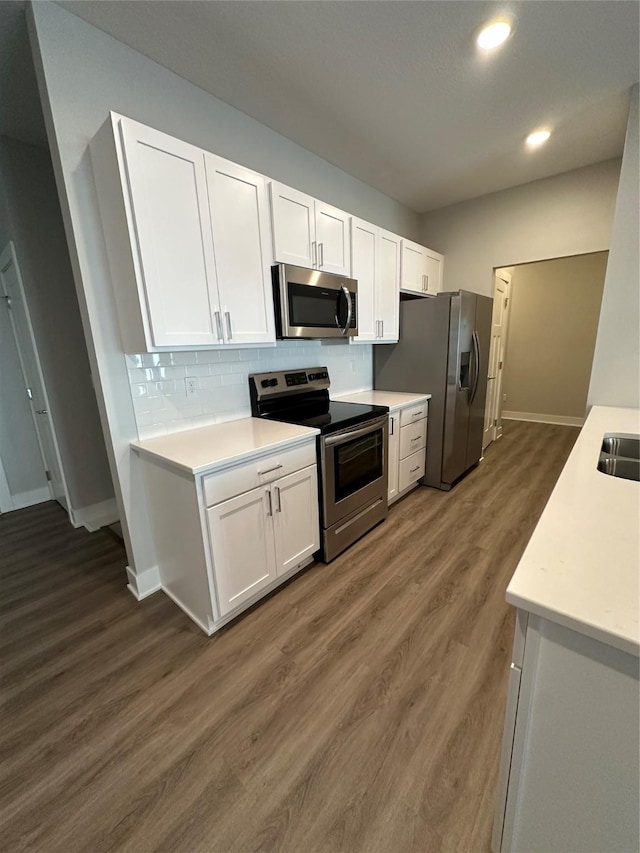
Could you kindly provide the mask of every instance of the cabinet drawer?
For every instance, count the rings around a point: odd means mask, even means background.
[[[238,495],[311,465],[316,465],[316,445],[315,439],[307,444],[291,449],[285,449],[233,467],[215,474],[207,475],[203,478],[203,488],[206,507],[210,506]]]
[[[428,400],[423,401],[425,402],[400,410],[400,425],[403,427],[413,423],[428,416]]]
[[[404,459],[410,455],[426,447],[427,418],[422,418],[414,423],[400,428],[400,459]]]
[[[423,476],[425,471],[425,467],[426,451],[423,449],[399,461],[399,492],[403,491]]]

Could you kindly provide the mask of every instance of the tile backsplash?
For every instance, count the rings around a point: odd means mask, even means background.
[[[252,373],[326,365],[330,375],[332,396],[372,388],[372,345],[350,345],[345,341],[279,341],[275,347],[125,355],[139,436],[143,438],[250,416],[248,375]],[[193,380],[194,393],[187,395],[187,379]]]

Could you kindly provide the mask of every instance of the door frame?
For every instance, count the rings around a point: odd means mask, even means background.
[[[512,294],[512,274],[503,268],[499,267],[494,269],[492,294],[495,303],[498,279],[506,285],[506,303],[503,314],[502,333],[500,337],[501,349],[498,372],[494,381],[497,383],[493,410],[490,414],[490,420],[493,420],[493,426],[489,429],[490,439],[483,450],[502,436],[502,418],[504,375],[506,356],[506,350]],[[492,336],[489,358],[489,366],[494,363],[495,351],[494,339]],[[490,405],[489,398],[486,406]]]
[[[24,310],[27,330],[27,340],[22,340],[17,331],[14,318],[9,311],[11,325],[17,350],[22,374],[26,389],[30,386],[26,373],[23,353],[21,347],[27,346],[32,349],[37,376],[37,380],[40,384],[44,403],[48,413],[48,420],[51,433],[53,449],[62,487],[64,494],[64,508],[68,510],[70,505],[68,488],[61,459],[59,447],[54,425],[40,358],[23,282],[20,266],[18,261],[14,243],[11,239],[0,254],[0,296],[5,299],[9,296],[6,291],[4,280],[4,273],[13,264],[15,270],[17,286]],[[30,404],[30,408],[45,473],[49,468],[40,431],[40,426],[35,414],[33,404]],[[60,500],[54,493],[48,476],[47,484],[52,500]]]

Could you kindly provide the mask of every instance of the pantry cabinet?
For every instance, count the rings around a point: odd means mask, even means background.
[[[416,243],[402,239],[401,283],[400,287],[401,291],[426,296],[434,296],[442,291],[443,271],[443,259],[442,255]]]
[[[271,252],[266,178],[139,123],[112,113],[109,120],[92,142],[91,152],[110,266],[125,351],[136,352],[233,345],[269,343],[276,340],[270,278]]]
[[[274,258],[276,262],[298,265],[347,276],[351,276],[350,233],[350,214],[277,182],[270,182]]]
[[[350,340],[354,343],[369,342],[377,343],[397,342],[399,334],[399,300],[400,238],[371,224],[352,217],[351,225],[352,277],[358,281],[358,336]]]

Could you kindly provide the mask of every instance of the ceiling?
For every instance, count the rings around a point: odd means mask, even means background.
[[[629,88],[639,79],[639,3],[610,0],[536,0],[503,4],[472,0],[405,2],[401,0],[292,1],[284,0],[193,2],[186,0],[77,0],[60,5],[197,85],[416,211],[422,212],[621,155],[627,118]],[[472,37],[483,22],[505,12],[516,16],[517,28],[511,39],[490,55],[479,56]],[[552,138],[541,148],[530,152],[522,142],[527,133],[543,124],[553,128]],[[0,57],[7,39],[2,7],[23,5],[0,3]],[[37,137],[38,127],[24,122],[20,132]],[[13,63],[23,63],[19,51]]]

